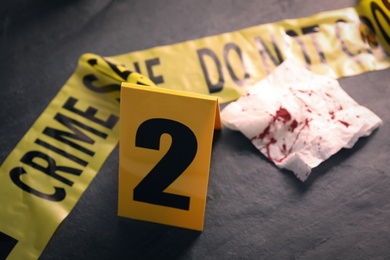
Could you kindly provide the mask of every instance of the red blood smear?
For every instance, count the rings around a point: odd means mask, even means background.
[[[286,144],[283,144],[282,147],[281,152],[284,153],[286,152]]]
[[[333,96],[328,93],[324,93],[326,94],[326,96],[331,97]]]
[[[277,110],[275,116],[271,115],[273,118],[273,119],[268,126],[264,129],[262,133],[261,133],[256,137],[251,138],[251,140],[254,140],[258,138],[258,139],[263,140],[266,136],[270,135],[270,128],[273,123],[279,118],[280,118],[284,121],[282,122],[285,123],[291,120],[291,114],[284,108],[280,107],[278,111]]]
[[[265,139],[263,138],[269,134],[270,126],[271,125],[268,125],[261,134],[259,134],[258,138],[262,140],[263,139]]]
[[[306,118],[305,121],[305,123],[302,129],[307,126],[309,126],[309,122],[313,119]]]
[[[329,111],[330,116],[331,114],[331,119],[334,119],[335,117],[334,111]]]
[[[317,146],[318,144],[318,150],[321,150],[321,146],[322,136],[320,136],[319,139]]]
[[[282,118],[285,124],[287,122],[290,120],[291,120],[291,114],[284,108],[280,107],[278,111],[276,111],[275,120],[279,118]]]
[[[267,155],[270,160],[276,162],[281,162],[285,159],[291,154],[293,149],[296,144],[301,133],[305,127],[309,127],[309,123],[311,120],[307,118],[306,117],[304,125],[300,128],[289,150],[287,152],[287,148],[285,144],[282,145],[282,149],[281,150],[284,155],[283,157],[279,159],[275,159],[271,157],[270,146],[275,143],[277,142],[277,140],[273,138],[271,138],[270,142],[266,144],[264,148],[267,150]],[[304,144],[306,144],[306,141],[304,141]]]
[[[344,121],[340,120],[339,121],[340,123],[344,125],[348,128],[350,124]]]
[[[268,157],[272,162],[273,160],[270,153],[270,145],[276,143],[277,141],[277,140],[273,138],[272,137],[270,141],[267,145],[266,143],[267,155]]]
[[[276,112],[275,116],[271,115],[273,118],[267,127],[259,135],[250,139],[253,140],[258,139],[262,140],[268,136],[270,140],[262,149],[266,149],[267,156],[270,160],[275,162],[279,162],[283,161],[286,157],[290,155],[300,135],[304,128],[309,126],[310,119],[306,118],[304,123],[296,135],[291,147],[287,150],[286,144],[283,144],[280,150],[285,155],[279,159],[273,159],[271,155],[270,146],[278,141],[274,137],[270,131],[271,127],[275,123],[278,118],[282,119],[284,124],[291,120],[291,115],[287,109],[281,107]],[[298,122],[294,119],[289,126],[288,131],[293,132],[298,126]],[[305,143],[306,145],[306,140]]]
[[[298,126],[298,122],[294,119],[291,124],[289,128],[289,130],[290,132],[294,132],[295,128]]]
[[[313,96],[311,95],[315,92],[312,90],[298,90],[299,92],[308,94],[309,96]]]

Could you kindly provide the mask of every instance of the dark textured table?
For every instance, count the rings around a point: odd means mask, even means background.
[[[369,137],[360,139],[353,149],[342,150],[314,170],[310,178],[303,184],[290,173],[280,170],[262,156],[242,134],[225,129],[216,135],[214,139],[206,208],[204,232],[199,232],[117,217],[118,148],[115,149],[73,210],[60,226],[42,255],[42,259],[258,259],[390,259],[390,143],[390,104],[390,70],[383,70],[340,79],[341,86],[359,103],[369,108],[382,118],[384,124]],[[0,92],[1,102],[0,123],[0,163],[4,160],[74,71],[81,54],[89,52],[110,56],[232,31],[256,25],[312,15],[320,12],[354,6],[356,1],[316,1],[312,0],[278,1],[253,0],[243,1],[176,1],[128,1],[118,0],[50,1],[40,0],[32,2],[18,0],[0,4]]]

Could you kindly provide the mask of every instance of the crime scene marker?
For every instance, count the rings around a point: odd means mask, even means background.
[[[119,216],[202,231],[203,229],[213,134],[215,129],[221,129],[218,100],[214,97],[204,95],[154,87],[147,87],[129,83],[122,83],[120,111],[120,132],[119,195],[118,212]]]

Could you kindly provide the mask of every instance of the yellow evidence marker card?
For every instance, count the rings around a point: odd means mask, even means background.
[[[154,87],[147,87],[129,83],[122,83],[120,110],[120,130],[119,187],[118,215],[125,217],[202,231],[203,230],[212,144],[214,129],[221,129],[218,100],[216,97]]]

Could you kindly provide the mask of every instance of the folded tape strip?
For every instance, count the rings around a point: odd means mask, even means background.
[[[390,68],[390,59],[379,45],[372,48],[360,38],[359,25],[359,15],[354,7],[317,14],[308,18],[303,18],[256,26],[237,31],[190,41],[106,58],[91,54],[82,55],[76,70],[3,163],[0,170],[0,255],[12,259],[37,259],[64,218],[68,215],[118,142],[119,91],[121,82],[125,81],[150,86],[152,81],[160,87],[189,91],[217,96],[221,103],[234,100],[271,72],[284,60],[293,56],[303,61],[307,67],[318,73],[334,77],[350,76],[369,71]],[[131,70],[146,74],[151,80]],[[232,59],[231,53],[235,54],[239,59]],[[47,165],[54,166],[54,173]],[[72,138],[64,138],[65,134]]]

